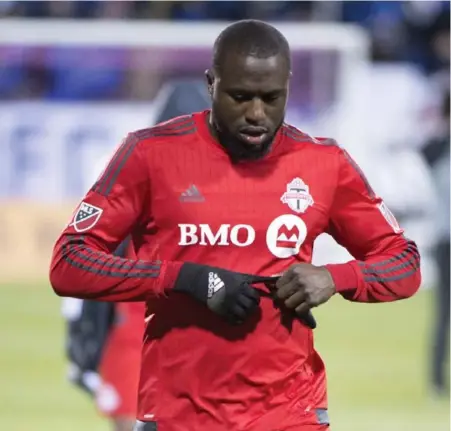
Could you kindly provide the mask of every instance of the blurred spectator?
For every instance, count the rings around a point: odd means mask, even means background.
[[[248,16],[249,18],[273,21],[308,21],[312,20],[314,10],[318,7],[311,1],[303,1],[301,2],[297,1],[289,2],[269,1],[267,2],[249,2],[248,11]],[[322,2],[325,4],[330,2]]]
[[[432,172],[435,182],[438,199],[438,206],[435,212],[435,227],[437,231],[437,241],[435,249],[435,257],[438,270],[438,284],[436,288],[436,297],[434,315],[435,320],[433,330],[431,373],[430,382],[434,393],[441,396],[449,394],[447,369],[446,365],[449,348],[450,308],[450,224],[451,217],[450,212],[450,97],[449,90],[444,98],[441,117],[442,121],[436,135],[423,149],[423,154],[432,168]]]
[[[202,20],[207,18],[207,6],[206,2],[193,2],[180,1],[176,2],[172,2],[171,15],[172,20]]]
[[[24,2],[26,1],[17,1],[13,2],[12,8],[10,9],[11,15],[19,17],[32,18],[44,18],[50,16],[49,5],[50,2],[35,0],[37,1]]]
[[[53,2],[48,2],[45,6],[47,9],[47,13],[51,16],[55,18],[65,18],[78,17],[77,2],[70,1]],[[79,2],[82,3],[84,2]]]
[[[14,13],[13,12],[16,6],[17,1],[9,1],[5,0],[0,2],[0,17],[5,17],[9,16]]]
[[[108,1],[96,2],[99,3],[97,11],[99,18],[112,19],[126,19],[132,16],[135,2],[131,1],[126,1],[123,0],[119,1]]]
[[[134,1],[133,6],[131,18],[138,19],[169,19],[170,17],[172,6],[172,1]]]
[[[422,1],[418,2],[406,2],[403,8],[404,14],[407,39],[404,51],[407,55],[406,59],[412,61],[421,66],[425,73],[432,73],[444,68],[449,69],[450,55],[450,25],[449,2],[443,2],[433,1],[427,2]]]

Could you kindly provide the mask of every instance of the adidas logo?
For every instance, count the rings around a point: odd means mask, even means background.
[[[217,273],[210,272],[209,274],[208,285],[208,297],[209,299],[222,288],[226,285],[224,283],[220,278]]]
[[[179,198],[180,202],[201,202],[205,200],[205,199],[200,192],[197,187],[193,184],[191,185],[190,185],[188,189],[181,193],[181,194]]]

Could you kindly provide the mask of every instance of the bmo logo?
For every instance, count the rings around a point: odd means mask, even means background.
[[[233,226],[229,224],[223,224],[215,231],[212,230],[208,224],[201,224],[197,225],[193,224],[179,224],[180,234],[180,239],[178,245],[185,246],[198,244],[199,245],[210,245],[225,246],[234,245],[240,247],[246,247],[253,243],[255,239],[255,231],[252,226],[241,224]]]
[[[246,247],[251,245],[255,242],[256,236],[256,231],[252,226],[244,224],[233,225],[227,224],[220,225],[219,229],[213,229],[207,224],[179,224],[180,238],[178,245],[183,246],[199,245],[202,246],[227,246],[234,245],[238,247]],[[298,254],[301,246],[305,240],[307,233],[307,228],[303,220],[300,217],[290,214],[279,216],[271,222],[266,232],[266,243],[269,250],[274,256],[281,259],[290,257]]]
[[[305,240],[307,233],[307,227],[302,219],[292,214],[288,214],[286,215],[282,215],[273,220],[269,226],[267,231],[266,238],[267,247],[273,255],[279,258],[287,258],[298,254],[301,246]]]

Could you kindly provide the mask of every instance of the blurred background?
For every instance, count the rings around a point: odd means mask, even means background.
[[[334,431],[444,431],[450,429],[448,387],[439,386],[432,370],[433,347],[439,344],[447,354],[450,346],[433,335],[437,327],[449,342],[449,299],[449,113],[450,3],[446,1],[208,1],[0,1],[0,291],[0,330],[2,345],[0,360],[0,430],[107,430],[106,423],[98,417],[90,400],[65,381],[64,330],[60,299],[53,295],[46,279],[53,241],[69,219],[76,204],[97,177],[111,153],[128,131],[144,128],[174,116],[208,108],[209,102],[202,74],[208,69],[213,41],[228,22],[246,18],[262,19],[275,24],[286,36],[293,50],[293,76],[287,121],[315,136],[332,136],[351,153],[406,230],[406,235],[416,241],[422,253],[423,289],[415,298],[401,303],[374,306],[351,304],[337,298],[318,310],[317,343],[329,369],[330,411]],[[347,261],[351,257],[324,234],[316,243],[315,263]],[[445,379],[449,383],[449,362],[446,356]]]

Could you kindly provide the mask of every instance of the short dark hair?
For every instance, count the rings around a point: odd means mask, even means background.
[[[232,51],[235,54],[250,56],[254,56],[258,58],[267,58],[281,53],[286,58],[288,67],[291,68],[291,59],[290,48],[287,40],[279,30],[267,23],[257,20],[241,20],[230,25],[221,32],[214,43],[213,52],[213,67],[215,71],[220,71],[225,55]]]

